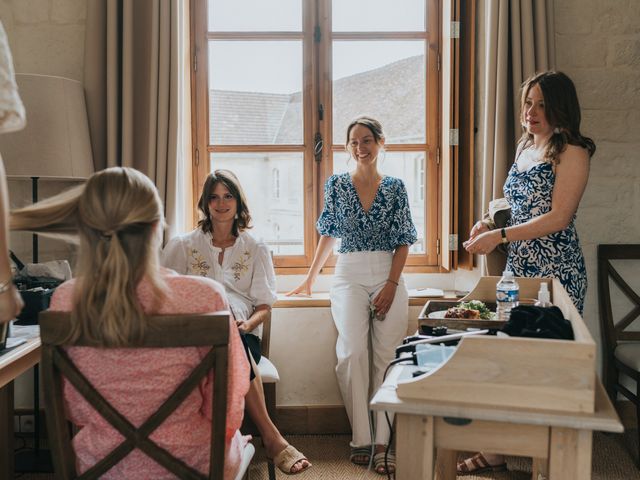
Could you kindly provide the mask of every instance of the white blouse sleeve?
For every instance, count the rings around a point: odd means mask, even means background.
[[[272,261],[271,252],[265,244],[259,243],[256,249],[256,257],[254,265],[250,293],[251,297],[255,300],[255,305],[260,305],[265,304],[270,306],[274,304],[277,298],[276,291],[276,280],[275,273]]]
[[[161,264],[165,267],[174,270],[178,273],[183,275],[188,274],[187,247],[182,237],[173,237],[164,248],[161,254]]]

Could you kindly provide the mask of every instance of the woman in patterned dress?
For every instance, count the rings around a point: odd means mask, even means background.
[[[575,86],[568,76],[561,72],[549,71],[532,76],[523,84],[521,98],[521,120],[524,131],[518,145],[516,158],[504,186],[504,194],[511,207],[511,218],[507,227],[501,230],[491,230],[482,222],[475,223],[465,247],[471,253],[488,254],[506,237],[509,242],[507,266],[518,277],[553,277],[559,279],[578,310],[582,315],[587,286],[587,278],[584,260],[575,225],[576,211],[588,181],[590,157],[595,153],[595,143],[580,133],[581,114]],[[489,467],[496,464],[496,460],[487,458]],[[478,472],[469,465],[468,471]]]
[[[169,397],[208,352],[209,348],[116,348],[130,344],[144,335],[146,314],[197,314],[227,309],[228,305],[223,287],[210,279],[178,275],[160,267],[158,256],[163,222],[161,200],[151,180],[135,169],[114,167],[94,173],[86,184],[52,198],[11,213],[11,229],[80,237],[78,277],[60,285],[53,294],[50,310],[71,312],[73,325],[72,340],[81,336],[91,339],[97,348],[69,347],[67,353],[93,386],[123,415],[133,424],[139,426]],[[152,440],[196,470],[208,476],[210,459],[212,372],[200,384],[153,433]],[[85,472],[120,444],[123,438],[78,392],[69,382],[65,381],[63,389],[67,418],[79,428],[72,440],[78,473]],[[249,367],[240,338],[230,321],[228,391],[224,480],[235,479],[248,438],[241,436],[239,430],[243,416],[245,395],[249,387]],[[135,449],[101,477],[105,479],[175,479],[173,475],[140,450]]]
[[[507,265],[518,277],[554,277],[559,279],[569,294],[578,310],[582,314],[587,285],[585,265],[575,226],[575,215],[588,179],[590,158],[596,150],[593,141],[580,133],[580,107],[573,82],[564,73],[551,71],[536,75],[525,82],[522,89],[521,116],[524,132],[519,142],[516,160],[511,169],[504,187],[504,193],[511,207],[511,220],[505,231],[509,246]],[[500,230],[490,231],[485,224],[477,222],[465,247],[469,252],[485,254],[493,250],[502,240]]]
[[[332,316],[338,332],[336,351],[338,361],[336,371],[341,392],[352,427],[351,462],[367,466],[373,453],[375,470],[385,475],[384,451],[389,440],[389,429],[383,413],[375,414],[375,427],[370,426],[368,406],[370,392],[375,392],[381,384],[385,368],[394,357],[396,346],[401,343],[408,327],[408,294],[401,275],[411,245],[418,239],[410,214],[406,189],[401,179],[380,174],[377,167],[378,155],[384,145],[385,139],[382,127],[377,120],[363,116],[352,121],[347,129],[347,152],[355,159],[356,167],[353,172],[334,175],[326,181],[323,211],[317,223],[317,229],[321,236],[310,269],[303,283],[288,294],[311,294],[312,285],[331,252],[337,238],[342,239],[330,295]],[[395,463],[391,456],[388,465],[390,471],[395,471]],[[372,347],[370,352],[368,345],[369,336]]]
[[[276,280],[270,252],[267,245],[254,239],[247,231],[251,226],[251,217],[244,192],[236,176],[231,171],[219,169],[209,175],[205,181],[198,205],[202,218],[192,232],[173,238],[165,247],[162,256],[163,265],[182,274],[209,277],[219,282],[224,286],[233,315],[252,360],[257,364],[261,358],[260,340],[263,322],[271,316],[271,307],[276,299]],[[246,398],[248,412],[260,432],[267,454],[284,473],[291,474],[300,473],[311,466],[306,457],[287,442],[269,417],[265,404],[262,384],[252,371],[250,388]]]

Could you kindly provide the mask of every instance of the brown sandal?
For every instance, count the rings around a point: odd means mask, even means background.
[[[289,475],[295,475],[304,472],[313,466],[310,464],[293,473],[291,470],[295,464],[303,460],[308,460],[306,456],[297,450],[294,446],[289,445],[272,459],[267,458],[268,462],[273,464],[283,473]]]
[[[475,455],[457,463],[457,475],[461,475],[461,476],[481,473],[490,471],[495,472],[503,471],[507,469],[506,462],[492,466],[486,459],[482,453],[476,453]]]

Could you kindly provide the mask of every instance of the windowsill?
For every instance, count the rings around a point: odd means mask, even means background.
[[[461,270],[443,274],[431,274],[403,273],[403,278],[408,289],[436,288],[444,290],[444,297],[428,297],[420,296],[410,297],[409,306],[422,306],[428,300],[432,298],[458,298],[474,288],[480,277],[479,268],[471,271]],[[277,275],[278,297],[273,308],[295,308],[330,307],[329,292],[333,278],[333,275],[319,275],[314,285],[314,293],[309,297],[295,296],[287,297],[284,293],[294,289],[304,280],[305,275]]]
[[[280,293],[276,302],[272,308],[330,308],[329,292],[319,292],[308,296],[285,296],[285,294]],[[427,301],[435,299],[456,299],[461,297],[455,290],[445,290],[443,296],[428,296],[430,297],[418,296],[409,298],[409,306],[423,306]]]

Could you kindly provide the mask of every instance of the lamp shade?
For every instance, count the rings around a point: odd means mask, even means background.
[[[32,177],[66,179],[88,178],[94,171],[84,92],[81,82],[61,77],[30,74],[16,74],[18,89],[26,110],[27,122],[25,129],[16,132],[0,135],[0,150],[8,177]]]

